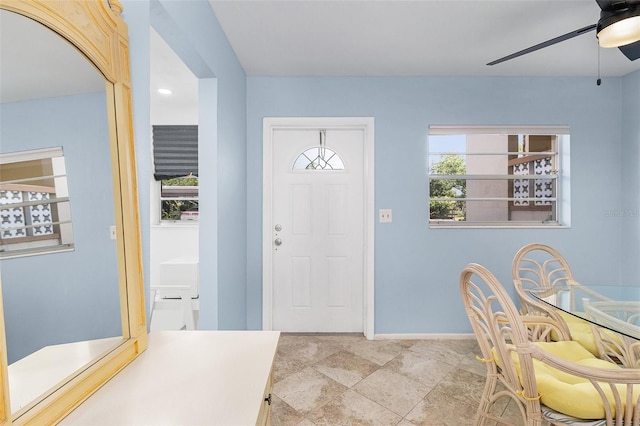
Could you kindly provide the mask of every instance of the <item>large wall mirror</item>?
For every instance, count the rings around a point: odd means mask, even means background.
[[[0,270],[2,311],[0,333],[1,385],[0,424],[54,424],[147,347],[134,151],[132,133],[127,30],[121,15],[122,8],[117,0],[0,0]]]

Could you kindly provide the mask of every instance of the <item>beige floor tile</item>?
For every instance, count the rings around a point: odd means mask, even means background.
[[[303,415],[298,412],[275,395],[272,395],[272,424],[280,426],[295,426],[299,424],[299,422],[303,420]]]
[[[346,426],[367,425],[376,426],[395,425],[401,420],[400,416],[352,390],[349,390],[312,413],[308,416],[316,426]]]
[[[350,345],[359,342],[366,342],[367,340],[362,333],[349,333],[327,334],[321,333],[314,336],[318,339],[318,340],[332,344],[344,349]]]
[[[380,367],[376,364],[347,351],[340,351],[324,359],[313,365],[315,369],[344,385],[348,387],[352,387],[357,383]]]
[[[275,384],[274,389],[273,426],[366,425],[380,425],[413,426],[426,425],[463,426],[472,423],[485,380],[486,367],[474,358],[479,349],[475,340],[368,340],[361,334],[297,334],[285,333],[281,335],[274,365]],[[518,420],[517,410],[507,405],[509,401],[504,398],[495,405],[494,412],[507,418]]]
[[[406,349],[411,347],[416,341],[416,339],[382,339],[385,341],[396,344]]]
[[[404,350],[403,347],[392,342],[383,340],[375,341],[361,340],[348,345],[345,349],[361,357],[369,360],[381,366],[385,364]]]
[[[310,367],[303,370],[275,383],[273,390],[274,394],[300,413],[306,414],[320,407],[344,392],[347,388],[339,383]]]
[[[398,373],[420,382],[432,388],[440,381],[451,371],[456,367],[438,360],[433,359],[426,355],[411,351],[404,351],[395,358],[386,364],[384,368]]]
[[[463,426],[472,425],[477,410],[477,406],[469,401],[464,401],[457,398],[453,398],[449,395],[436,388],[421,401],[416,406],[404,419],[416,425],[433,426]]]
[[[353,387],[353,389],[362,395],[404,417],[429,391],[430,387],[390,370],[384,369],[380,369],[370,375]]]
[[[462,369],[455,368],[444,377],[436,386],[444,393],[465,401],[470,401],[479,402],[483,391],[486,380],[485,377],[474,374]]]
[[[480,375],[484,377],[486,374],[487,368],[486,364],[478,360],[475,356],[480,356],[481,358],[481,354],[478,350],[478,352],[471,352],[464,356],[458,365],[458,367],[470,372],[476,374]]]
[[[456,366],[466,355],[474,349],[476,345],[476,341],[466,340],[419,340],[410,347],[410,350],[424,354],[436,359]]]
[[[319,339],[313,335],[289,335],[285,334],[281,335],[277,350],[276,357],[284,358],[308,365],[312,364],[330,355],[339,351],[340,347]]]
[[[277,353],[274,359],[273,367],[274,375],[274,383],[276,383],[295,373],[301,371],[309,365],[307,363],[301,360],[282,355]]]

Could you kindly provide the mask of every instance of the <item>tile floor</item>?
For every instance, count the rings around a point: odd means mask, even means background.
[[[361,334],[283,334],[280,339],[274,365],[274,378],[272,420],[274,425],[308,426],[333,425],[392,425],[407,426],[422,425],[459,426],[472,424],[485,381],[485,366],[474,358],[479,351],[475,340],[382,340],[368,341]],[[495,408],[518,425],[521,421],[519,413],[506,400]]]

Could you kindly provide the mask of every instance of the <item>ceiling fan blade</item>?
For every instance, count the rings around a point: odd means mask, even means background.
[[[578,36],[589,32],[595,30],[596,26],[595,24],[592,24],[579,29],[554,38],[538,44],[501,58],[488,63],[486,65],[495,65],[541,49]]]
[[[609,11],[620,10],[625,9],[631,7],[640,3],[640,1],[636,0],[596,0],[596,2],[602,11]]]
[[[613,2],[620,3],[620,1],[608,0],[596,0],[596,2],[602,11],[603,10],[608,10],[612,9]]]
[[[620,46],[619,49],[629,60],[633,61],[640,58],[640,41],[638,41],[624,46]]]

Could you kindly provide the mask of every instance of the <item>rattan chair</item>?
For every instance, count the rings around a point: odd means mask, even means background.
[[[512,262],[512,275],[515,289],[519,299],[522,314],[546,315],[555,320],[564,333],[570,335],[572,339],[577,341],[595,355],[600,355],[588,322],[571,315],[555,309],[529,295],[528,290],[542,290],[562,286],[569,290],[567,303],[570,309],[575,309],[576,303],[576,297],[585,296],[597,300],[608,300],[602,296],[579,284],[574,278],[570,266],[562,254],[548,245],[534,243],[523,246],[515,255]],[[549,290],[549,299],[556,297],[554,291]]]
[[[620,331],[616,333],[604,328],[592,324],[592,331],[600,357],[630,368],[640,368],[640,302],[634,301],[598,301],[594,302],[584,301],[585,312],[598,324],[611,329]]]
[[[620,364],[625,367],[634,368],[640,368],[640,341],[620,334],[612,333],[607,330],[595,325],[591,325],[596,345],[599,353],[598,356],[603,359]]]
[[[468,264],[460,275],[460,289],[466,312],[482,352],[481,360],[487,367],[487,378],[475,421],[475,425],[486,425],[488,420],[508,425],[514,425],[491,410],[497,401],[505,397],[516,403],[523,419],[522,423],[528,426],[576,424],[581,425],[640,426],[640,369],[627,369],[597,358],[575,341],[543,342],[533,342],[529,340],[528,327],[537,322],[539,327],[557,328],[556,322],[546,316],[538,317],[534,315],[522,316],[503,287],[491,272],[479,264]]]
[[[522,313],[546,313],[547,309],[544,305],[527,294],[526,290],[534,289],[538,290],[560,285],[571,285],[574,281],[571,269],[567,261],[558,251],[547,245],[536,243],[523,246],[514,256],[512,263],[512,275],[521,306]]]

